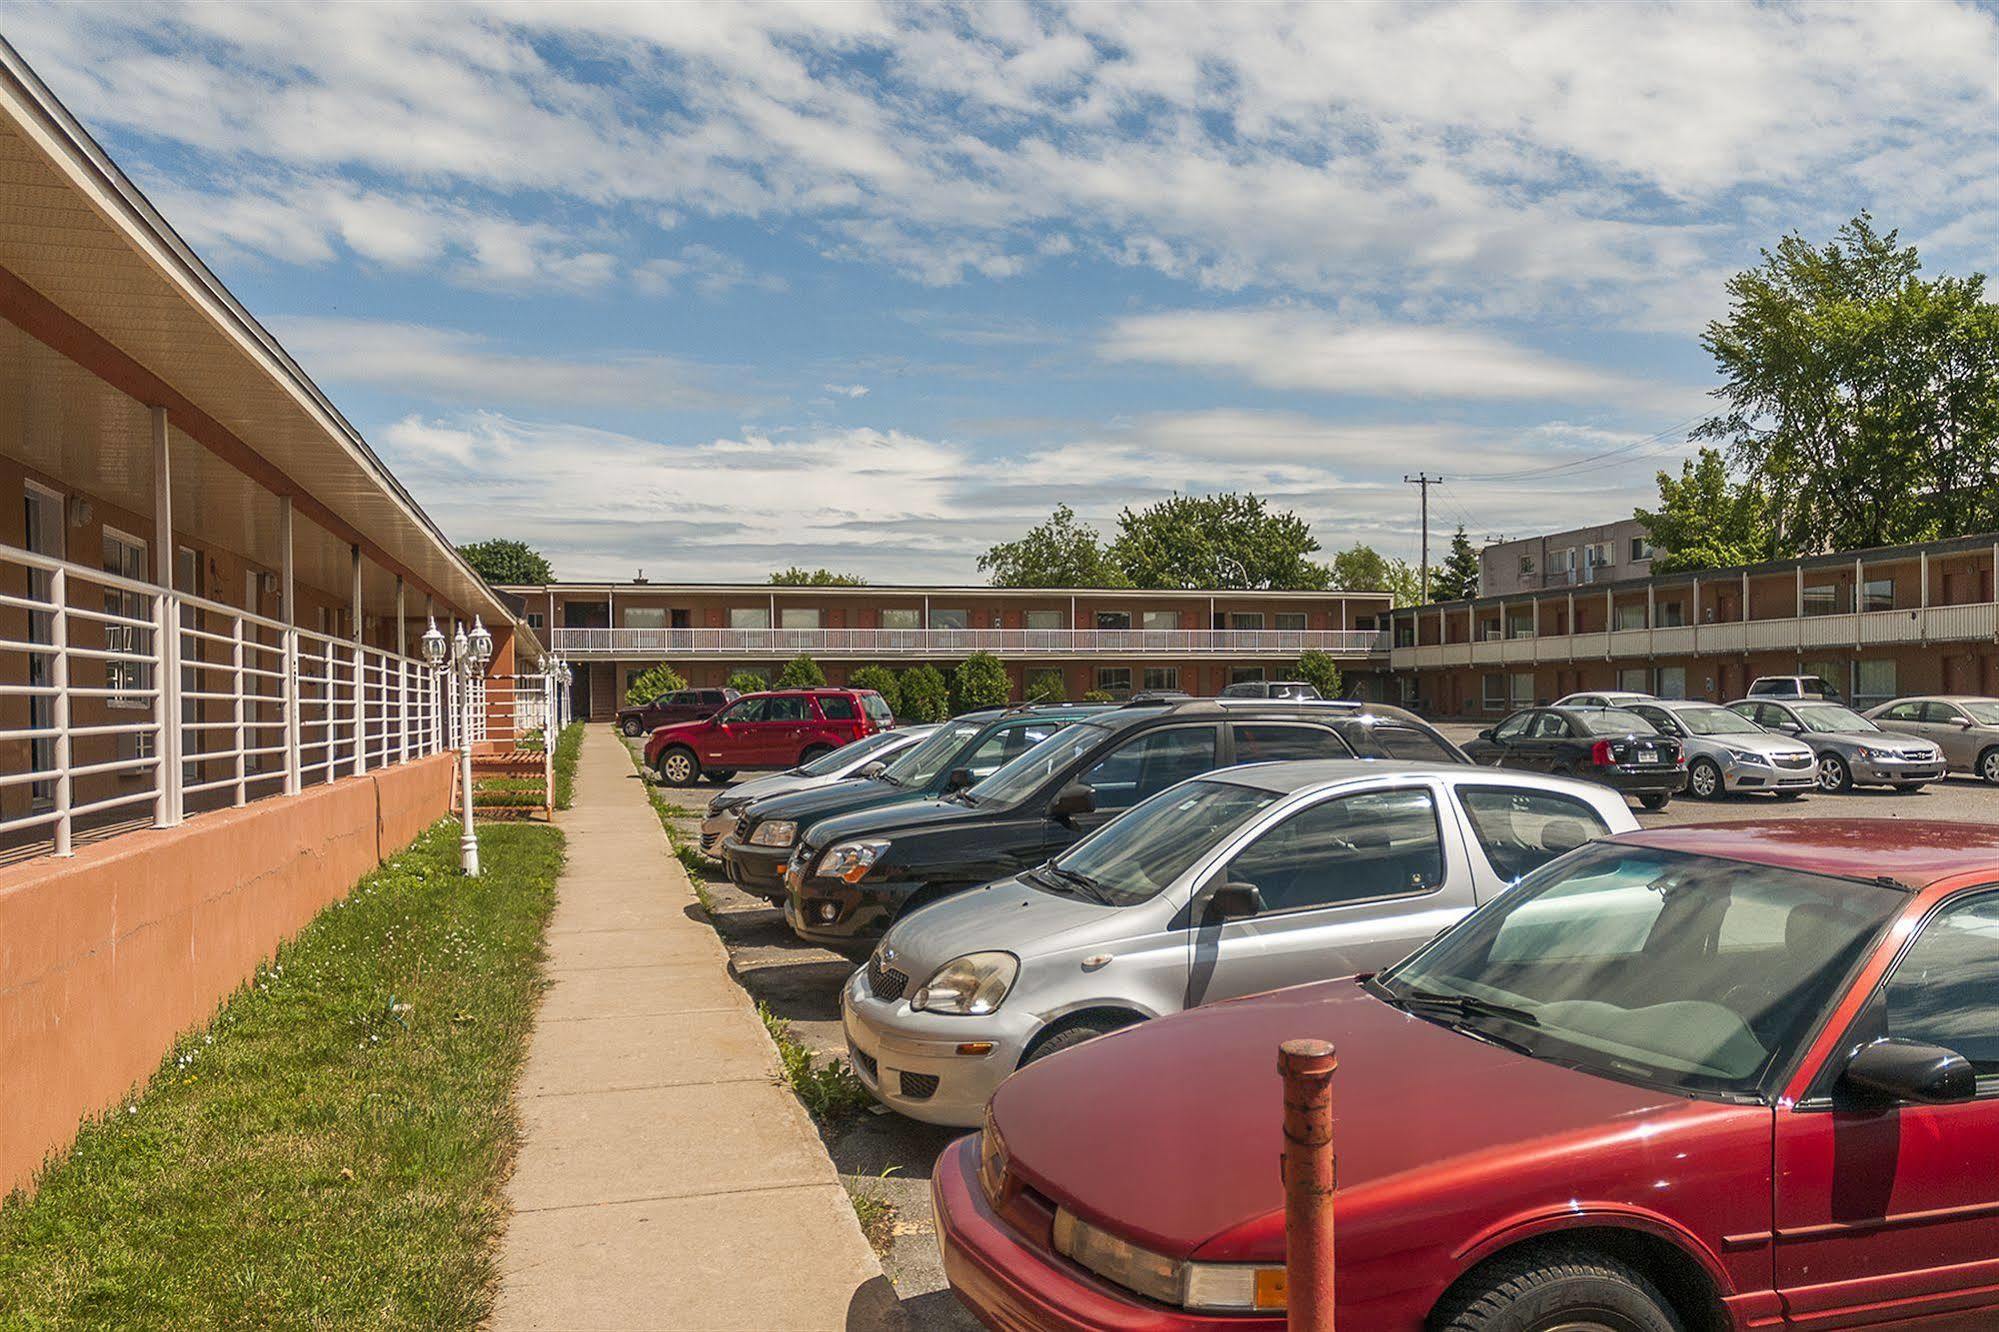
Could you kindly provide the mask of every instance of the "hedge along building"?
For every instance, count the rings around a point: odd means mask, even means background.
[[[1999,695],[1999,604],[1995,604],[1995,568],[1999,568],[1999,536],[1982,535],[1932,543],[1838,553],[1732,568],[1566,587],[1396,610],[1390,618],[1390,665],[1398,697],[1442,717],[1489,717],[1579,690],[1624,689],[1725,702],[1740,698],[1758,675],[1821,675],[1850,699],[1867,706],[1900,695],[1933,692]]]
[[[832,684],[845,683],[854,670],[875,663],[898,669],[927,663],[948,671],[972,652],[990,652],[1004,663],[1016,699],[1046,674],[1058,677],[1068,700],[1098,689],[1117,698],[1145,688],[1211,694],[1242,680],[1292,678],[1303,651],[1329,653],[1357,686],[1368,688],[1386,661],[1385,617],[1393,601],[1388,593],[1095,589],[1009,589],[984,586],[788,586],[628,582],[508,586],[505,591],[520,598],[528,621],[576,669],[577,715],[608,718],[638,674],[664,660],[696,686],[720,685],[739,669],[774,677],[781,663],[803,652],[819,663]]]
[[[451,807],[453,769],[436,685],[413,654],[430,612],[444,625],[481,616],[495,634],[495,675],[535,645],[504,600],[478,579],[328,400],[170,228],[12,50],[0,41],[0,1193],[27,1181],[46,1153],[149,1073],[175,1034],[204,1019],[275,945]]]

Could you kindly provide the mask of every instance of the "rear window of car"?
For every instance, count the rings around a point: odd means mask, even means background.
[[[830,720],[853,720],[858,714],[853,697],[842,695],[822,695],[817,699],[824,717]]]
[[[869,692],[858,695],[864,713],[877,725],[884,727],[892,725],[894,720],[893,713],[886,700],[879,693]]]

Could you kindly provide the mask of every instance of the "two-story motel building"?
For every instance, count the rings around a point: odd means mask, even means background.
[[[1628,689],[1675,697],[1732,701],[1759,675],[1818,674],[1863,707],[1901,695],[1935,692],[1999,695],[1999,605],[1995,605],[1995,568],[1999,568],[1999,536],[1979,536],[1923,544],[1830,554],[1728,569],[1663,575],[1394,610],[1390,618],[1388,663],[1397,697],[1444,717],[1489,717],[1579,690]]]
[[[1119,698],[1146,689],[1211,695],[1238,681],[1293,678],[1301,652],[1325,651],[1363,689],[1386,660],[1381,624],[1391,605],[1389,594],[1368,592],[1142,591],[1123,589],[1008,589],[979,586],[816,587],[629,582],[517,586],[503,589],[521,600],[528,624],[576,668],[575,705],[578,716],[609,717],[638,673],[665,660],[694,685],[720,685],[739,669],[773,676],[784,661],[803,652],[816,660],[834,684],[869,663],[901,668],[927,662],[947,671],[972,652],[988,652],[1004,662],[1017,699],[1046,674],[1058,677],[1068,700],[1097,690]]]

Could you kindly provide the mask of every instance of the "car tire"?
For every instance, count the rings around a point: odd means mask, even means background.
[[[1064,1025],[1038,1039],[1021,1059],[1020,1066],[1024,1067],[1048,1056],[1080,1045],[1099,1036],[1121,1029],[1124,1024],[1117,1024],[1105,1019],[1089,1019]]]
[[[1799,790],[1780,790],[1773,793],[1777,800],[1787,802],[1798,801],[1805,793]]]
[[[1821,791],[1831,793],[1841,793],[1850,791],[1853,785],[1850,768],[1838,755],[1828,753],[1820,756],[1817,763],[1818,786]]]
[[[625,736],[636,737],[644,733],[643,723],[637,718],[629,718],[622,722],[620,728]]]
[[[1582,1248],[1549,1247],[1495,1259],[1460,1282],[1430,1323],[1439,1332],[1553,1332],[1557,1329],[1605,1329],[1609,1332],[1684,1332],[1684,1324],[1650,1280],[1629,1265]]]
[[[1992,746],[1979,755],[1976,765],[1977,774],[1986,784],[1999,785],[1999,746]]]
[[[812,762],[827,753],[831,752],[834,746],[823,744],[815,744],[806,747],[802,752],[799,759],[799,766]]]
[[[673,787],[682,788],[694,785],[701,778],[701,768],[698,758],[692,750],[683,745],[675,745],[663,751],[656,764],[656,770],[662,783]]]
[[[1639,797],[1640,804],[1646,810],[1652,812],[1664,811],[1670,804],[1672,799],[1672,792],[1659,792],[1661,793],[1646,794]]]
[[[1726,793],[1725,779],[1719,766],[1709,759],[1702,758],[1695,761],[1689,766],[1687,788],[1688,793],[1698,798],[1710,800],[1721,799]]]

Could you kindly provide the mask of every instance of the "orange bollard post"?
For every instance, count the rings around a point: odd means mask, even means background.
[[[1286,1294],[1287,1326],[1290,1332],[1333,1332],[1335,1319],[1335,1196],[1337,1173],[1333,1138],[1332,1077],[1339,1064],[1334,1045],[1320,1040],[1294,1039],[1281,1044],[1278,1063],[1284,1090],[1284,1144],[1283,1171],[1286,1211]]]

